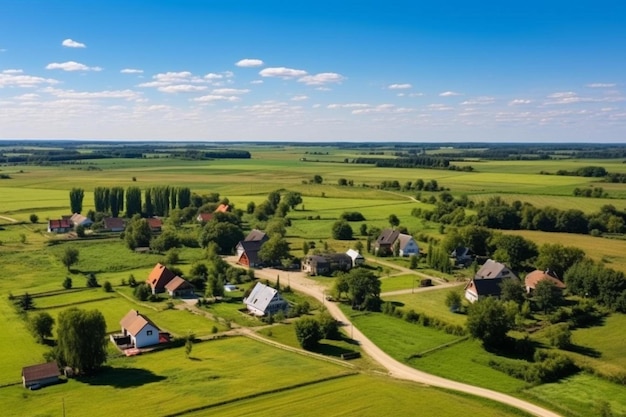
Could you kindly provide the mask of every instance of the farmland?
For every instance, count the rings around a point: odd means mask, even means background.
[[[539,174],[543,171],[571,170],[590,165],[601,165],[611,172],[626,173],[626,164],[613,160],[584,160],[532,161],[463,161],[475,167],[473,172],[430,169],[384,168],[344,161],[360,156],[360,150],[334,147],[249,145],[252,159],[181,160],[159,152],[140,159],[97,159],[57,165],[0,165],[0,172],[11,177],[0,181],[0,256],[4,273],[1,282],[0,316],[8,331],[0,333],[0,395],[3,406],[19,415],[56,415],[63,402],[68,412],[79,409],[82,414],[100,416],[132,407],[141,415],[203,415],[206,411],[220,415],[283,415],[309,415],[320,413],[307,405],[307,397],[324,398],[324,415],[378,415],[389,412],[411,414],[418,404],[427,404],[428,414],[522,415],[516,411],[487,401],[371,375],[370,370],[380,370],[367,358],[358,359],[347,366],[289,352],[240,336],[196,343],[189,360],[179,347],[130,358],[112,355],[101,374],[29,393],[18,385],[21,367],[40,362],[47,346],[35,343],[8,296],[33,295],[35,310],[48,312],[54,317],[71,306],[102,311],[109,333],[119,331],[119,320],[131,309],[139,309],[175,337],[191,333],[206,340],[229,330],[232,323],[251,328],[271,341],[298,348],[292,324],[276,324],[270,328],[238,311],[241,303],[219,303],[196,311],[180,302],[138,302],[126,283],[131,275],[141,282],[164,255],[132,253],[117,234],[93,234],[81,239],[47,233],[47,221],[69,213],[69,190],[75,186],[85,190],[83,211],[93,210],[95,187],[152,187],[164,184],[189,188],[196,194],[217,193],[236,209],[244,210],[250,201],[260,205],[273,190],[300,192],[303,202],[290,212],[286,236],[292,254],[301,258],[303,242],[341,252],[368,238],[359,234],[359,225],[382,229],[388,227],[390,214],[398,215],[400,225],[419,238],[422,249],[446,236],[439,223],[412,215],[415,209],[430,210],[436,205],[426,199],[438,193],[423,191],[418,199],[415,191],[381,189],[381,181],[437,180],[439,185],[478,204],[498,195],[506,202],[523,201],[540,208],[555,207],[593,213],[609,203],[621,211],[626,208],[626,184],[604,184],[595,178]],[[624,413],[626,403],[613,395],[623,386],[583,372],[552,385],[531,386],[486,365],[494,356],[473,340],[377,313],[347,312],[354,324],[391,356],[418,369],[444,377],[508,393],[538,403],[566,415],[581,416],[594,409],[593,396],[572,401],[576,391],[593,386],[595,396],[611,396],[613,412]],[[462,328],[467,316],[450,312],[443,303],[449,290],[462,294],[463,285],[426,292],[417,291],[418,276],[400,271],[408,266],[408,260],[389,257],[390,267],[372,257],[367,261],[382,277],[382,291],[406,291],[382,299]],[[608,316],[602,325],[574,330],[573,342],[599,353],[594,359],[580,354],[579,360],[610,372],[625,372],[626,364],[620,337],[624,316],[618,313]],[[522,236],[536,243],[564,243],[581,248],[591,259],[626,273],[626,240],[619,234],[608,237],[511,229],[507,234]],[[331,228],[342,213],[359,211],[366,221],[350,222],[356,239],[346,241],[331,239]],[[203,248],[181,248],[178,267],[184,273],[207,256]],[[471,276],[470,268],[443,275],[421,261],[416,271],[451,282]],[[602,198],[573,197],[573,189],[600,185],[609,194]],[[80,258],[69,270],[58,260],[66,247],[79,248]],[[345,341],[325,342],[320,352],[331,356],[354,347]],[[111,293],[85,286],[87,274],[95,274],[100,283],[108,281],[114,286]],[[193,236],[199,236],[200,225],[186,224],[184,229]],[[66,276],[75,282],[72,291],[63,291],[61,284]],[[364,400],[376,394],[382,400],[363,409]],[[339,186],[339,179],[353,180],[353,186]],[[331,288],[333,278],[315,278]],[[321,184],[310,181],[316,174],[324,178]],[[32,223],[30,214],[37,214],[39,221]],[[313,300],[313,315],[320,308]],[[177,229],[166,221],[165,229]]]

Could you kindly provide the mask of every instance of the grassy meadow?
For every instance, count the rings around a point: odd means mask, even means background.
[[[519,200],[538,206],[597,212],[605,203],[626,209],[626,184],[605,184],[591,178],[539,174],[596,165],[605,166],[609,172],[626,172],[626,164],[613,160],[509,161],[469,161],[457,163],[473,165],[475,172],[422,169],[384,168],[343,162],[363,155],[363,150],[332,147],[261,146],[249,145],[252,159],[196,161],[167,158],[158,153],[142,159],[98,159],[54,166],[0,166],[0,170],[12,178],[0,180],[0,261],[4,269],[0,282],[0,319],[6,328],[0,335],[0,396],[6,415],[59,416],[64,403],[68,415],[106,416],[131,410],[137,415],[295,415],[377,415],[422,413],[428,415],[525,415],[487,401],[393,380],[375,374],[379,369],[366,357],[353,361],[356,370],[286,351],[238,336],[195,344],[189,360],[181,347],[130,358],[112,357],[103,373],[91,378],[74,380],[31,393],[18,384],[21,367],[41,362],[46,346],[35,343],[8,297],[32,293],[37,311],[47,311],[54,317],[71,306],[102,311],[109,333],[119,330],[119,321],[132,307],[146,313],[157,325],[179,337],[191,332],[200,337],[227,330],[227,322],[255,328],[269,340],[297,348],[298,344],[291,323],[266,327],[258,320],[240,314],[241,303],[218,303],[202,309],[199,315],[182,309],[180,302],[139,303],[132,296],[132,289],[120,284],[131,275],[141,282],[163,255],[132,253],[116,235],[90,240],[74,240],[46,233],[47,221],[69,213],[69,190],[75,186],[85,189],[83,212],[94,208],[93,191],[96,186],[120,187],[184,186],[199,194],[216,192],[242,210],[251,201],[260,204],[272,190],[301,192],[304,203],[289,213],[292,225],[286,229],[293,255],[301,257],[304,240],[342,252],[356,243],[331,239],[331,227],[344,211],[360,211],[367,220],[351,223],[356,239],[366,240],[358,234],[360,226],[387,228],[389,215],[394,213],[411,233],[440,238],[439,224],[410,216],[413,209],[433,207],[415,200],[416,192],[387,191],[375,188],[383,181],[398,180],[401,185],[409,181],[434,179],[456,196],[464,194],[477,203],[498,195],[507,202]],[[491,357],[478,342],[379,314],[347,312],[357,327],[389,354],[414,367],[441,376],[509,393],[547,406],[571,417],[592,415],[597,398],[609,398],[615,415],[626,414],[626,400],[620,392],[623,387],[583,372],[560,382],[532,387],[488,366]],[[611,315],[602,326],[574,330],[573,343],[597,352],[597,358],[578,358],[613,372],[626,370],[622,331],[626,323],[624,315]],[[506,231],[526,237],[537,243],[562,243],[582,248],[589,257],[626,273],[626,240],[530,231]],[[443,302],[448,291],[463,291],[462,286],[382,297],[406,310],[411,309],[455,325],[464,325],[465,316],[449,312]],[[383,292],[417,289],[417,277],[394,268],[408,267],[408,260],[389,258],[379,263]],[[321,342],[320,353],[336,356],[344,351],[360,351],[344,331],[343,340]],[[206,254],[200,249],[183,248],[179,267],[184,273]],[[68,245],[80,249],[80,260],[68,272],[58,257]],[[573,189],[602,186],[610,196],[601,199],[573,197]],[[96,273],[99,283],[112,282],[114,292],[85,288],[87,273]],[[74,291],[61,291],[64,277],[72,277]],[[353,187],[336,185],[343,178],[355,182]],[[323,184],[311,184],[314,174],[323,176]],[[331,286],[333,278],[314,278]],[[29,219],[32,213],[40,218],[34,225]],[[420,265],[419,273],[434,274]],[[452,283],[459,276],[442,276]]]

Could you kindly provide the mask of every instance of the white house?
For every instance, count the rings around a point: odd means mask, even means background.
[[[243,300],[249,312],[257,316],[261,316],[275,314],[280,311],[286,312],[288,308],[288,303],[280,295],[277,290],[261,283],[257,283],[248,297]]]
[[[131,344],[138,348],[159,344],[159,328],[147,318],[141,314],[136,310],[131,310],[120,322],[123,336],[130,336]]]
[[[414,238],[410,235],[402,233],[398,235],[399,247],[399,256],[406,257],[419,254],[419,248]]]

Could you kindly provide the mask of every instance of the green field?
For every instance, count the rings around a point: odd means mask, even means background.
[[[414,200],[417,193],[377,189],[382,181],[435,180],[455,196],[465,195],[477,204],[497,195],[509,203],[517,200],[538,206],[596,212],[607,203],[626,210],[626,184],[601,183],[596,179],[571,176],[540,175],[540,171],[572,170],[598,164],[612,173],[626,173],[626,164],[616,160],[466,161],[457,165],[473,165],[475,172],[411,168],[386,168],[342,162],[364,155],[362,150],[330,146],[250,145],[251,159],[198,161],[166,158],[156,153],[141,159],[100,159],[53,166],[1,166],[2,172],[12,178],[0,181],[0,261],[4,269],[0,282],[0,319],[6,326],[0,337],[0,396],[6,415],[59,415],[64,401],[68,415],[108,415],[132,410],[137,415],[167,415],[189,411],[188,415],[393,415],[397,414],[454,415],[520,415],[496,404],[369,374],[381,370],[366,357],[352,361],[361,374],[344,376],[354,370],[284,351],[240,337],[195,344],[190,361],[180,348],[129,358],[112,358],[106,371],[88,380],[76,380],[35,392],[7,384],[18,382],[21,367],[40,362],[47,346],[36,344],[7,297],[28,292],[34,295],[36,311],[46,311],[55,317],[69,306],[102,311],[109,332],[118,331],[120,319],[132,308],[139,309],[166,330],[179,337],[190,333],[203,338],[228,329],[228,323],[250,327],[262,327],[261,321],[241,314],[241,302],[212,304],[197,314],[181,310],[180,302],[139,303],[132,296],[132,288],[119,285],[132,274],[141,283],[163,255],[132,253],[117,234],[98,239],[76,239],[46,233],[47,220],[69,214],[69,190],[74,186],[85,189],[84,212],[94,208],[93,189],[100,186],[121,187],[185,186],[199,194],[218,193],[238,209],[245,209],[249,202],[262,203],[272,190],[301,192],[304,202],[288,214],[291,223],[286,232],[293,256],[302,256],[302,242],[314,242],[316,247],[344,251],[367,238],[359,235],[359,226],[389,228],[389,214],[396,214],[405,228],[424,239],[442,237],[438,223],[411,216],[415,208],[429,210],[434,206]],[[609,398],[614,414],[626,414],[626,400],[619,397],[621,386],[583,373],[554,384],[532,387],[487,366],[491,355],[477,342],[380,314],[365,314],[348,311],[357,327],[392,356],[418,369],[535,401],[571,416],[592,415],[597,398]],[[622,336],[626,316],[614,314],[602,325],[573,331],[574,345],[596,352],[597,358],[571,353],[591,367],[609,374],[624,372],[626,365]],[[541,243],[559,243],[582,248],[589,257],[626,273],[626,239],[531,231],[505,231]],[[448,287],[422,293],[418,292],[384,297],[406,311],[411,309],[454,325],[464,325],[466,316],[449,312],[444,303]],[[382,292],[417,289],[416,275],[405,274],[395,267],[409,267],[406,259],[387,258],[381,262]],[[343,241],[331,239],[331,226],[346,211],[359,211],[367,220],[351,223],[355,240]],[[270,340],[294,347],[298,346],[292,324],[279,324],[258,330]],[[179,268],[185,273],[207,254],[201,249],[182,247]],[[360,349],[346,340],[322,342],[318,352],[337,357],[342,351]],[[81,260],[68,271],[58,258],[68,245],[79,248]],[[111,281],[115,292],[84,288],[88,272],[96,274],[99,282]],[[609,198],[573,197],[574,188],[603,187]],[[445,275],[421,268],[417,272],[437,275],[452,283],[467,274]],[[69,275],[77,292],[61,291],[61,283]],[[338,186],[338,179],[353,180],[353,187]],[[310,184],[313,175],[322,175],[324,184]],[[200,231],[199,224],[184,225],[192,234]],[[314,278],[331,287],[333,278]],[[31,213],[39,216],[37,224],[29,222]],[[423,199],[439,193],[421,192]],[[388,148],[382,157],[392,157]]]

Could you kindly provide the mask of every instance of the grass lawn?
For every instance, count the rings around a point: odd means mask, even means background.
[[[464,326],[466,321],[466,315],[451,312],[445,304],[445,298],[450,291],[454,291],[459,293],[463,297],[463,290],[464,286],[462,284],[452,288],[442,288],[424,292],[411,294],[406,294],[383,297],[383,301],[391,301],[400,304],[400,307],[405,311],[412,309],[419,313],[424,313],[429,316],[433,317],[437,317],[446,322],[452,324]],[[381,281],[385,284],[386,279]],[[390,278],[391,281],[396,278]]]
[[[109,369],[93,377],[48,387],[38,391],[27,391],[19,385],[1,388],[0,394],[4,407],[3,416],[32,416],[59,415],[63,402],[68,415],[108,416],[132,411],[134,415],[149,416],[161,416],[215,403],[252,395],[262,392],[288,387],[347,373],[343,367],[301,355],[275,349],[267,345],[244,338],[239,337],[194,344],[190,359],[185,358],[184,348],[170,349],[130,358],[122,357],[111,360]],[[13,379],[19,381],[19,372]]]
[[[418,386],[405,382],[389,380],[383,377],[359,374],[278,393],[265,395],[260,397],[236,402],[190,414],[197,417],[209,414],[223,416],[292,416],[296,414],[303,417],[332,416],[357,416],[368,417],[415,415],[419,409],[419,415],[427,415],[443,417],[455,417],[459,415],[502,416],[522,416],[526,414],[499,404],[466,396],[462,396],[432,388]]]
[[[624,392],[624,386],[612,383],[586,373],[581,373],[556,383],[550,383],[531,388],[525,391],[529,395],[560,410],[564,414],[578,417],[585,417],[595,415],[600,415],[598,407],[601,400],[609,403],[613,415],[618,416],[626,415],[626,396]]]

